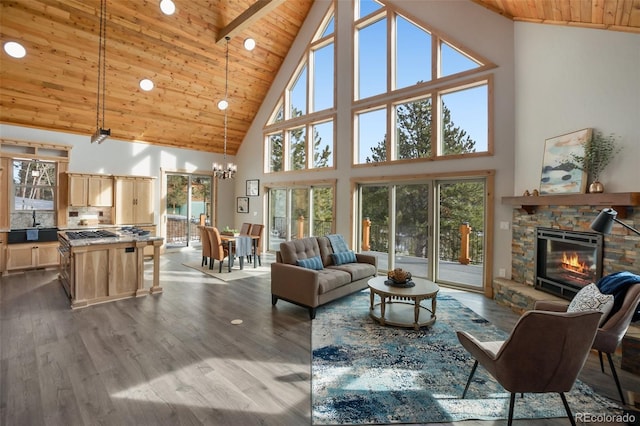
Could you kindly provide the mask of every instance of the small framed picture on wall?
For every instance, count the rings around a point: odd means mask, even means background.
[[[246,196],[258,196],[259,194],[259,180],[255,179],[256,180],[247,180],[246,183]]]
[[[249,198],[247,197],[237,197],[237,213],[249,213]]]

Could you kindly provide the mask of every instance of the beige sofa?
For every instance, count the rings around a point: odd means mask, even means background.
[[[280,299],[308,308],[311,320],[315,318],[317,307],[324,304],[367,287],[367,281],[377,274],[377,260],[375,256],[355,253],[355,262],[345,263],[336,265],[333,258],[334,251],[328,237],[308,237],[301,239],[284,242],[280,244],[280,249],[276,254],[276,262],[271,264],[271,289],[273,306]],[[301,260],[313,258],[319,255],[322,265],[320,271],[297,265]]]

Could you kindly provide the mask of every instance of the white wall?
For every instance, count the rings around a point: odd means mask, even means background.
[[[545,139],[586,128],[593,128],[607,134],[616,133],[624,149],[605,170],[600,179],[605,186],[606,192],[640,191],[640,35],[636,34],[592,29],[521,23],[515,24],[516,91],[516,112],[515,195],[521,195],[526,189],[539,188]]]
[[[222,161],[222,155],[215,155],[191,150],[162,147],[140,143],[134,143],[108,139],[101,144],[91,144],[89,136],[48,131],[0,124],[0,137],[5,138],[47,143],[63,144],[72,146],[69,171],[75,172],[146,176],[156,177],[155,196],[156,223],[160,225],[165,219],[160,217],[160,212],[164,210],[159,198],[161,178],[161,170],[195,173],[210,172],[213,161]],[[232,225],[235,205],[231,208],[231,200],[234,200],[233,186],[222,181],[218,190],[221,201],[217,212],[219,226]]]

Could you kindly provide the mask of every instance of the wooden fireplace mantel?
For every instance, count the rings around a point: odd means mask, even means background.
[[[502,197],[502,204],[507,204],[521,207],[529,214],[533,214],[538,206],[553,206],[557,205],[572,206],[590,206],[613,207],[618,213],[618,217],[625,218],[627,213],[627,207],[631,207],[640,206],[640,192],[620,192],[622,193],[576,194],[563,194],[528,196],[514,196]]]

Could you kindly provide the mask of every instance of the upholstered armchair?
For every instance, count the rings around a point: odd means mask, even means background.
[[[617,373],[612,359],[612,355],[620,344],[629,326],[640,301],[640,284],[636,284],[629,287],[624,296],[623,301],[619,309],[608,318],[604,318],[604,323],[598,328],[592,348],[598,351],[601,369],[604,374],[604,367],[602,354],[606,353],[609,365],[621,399],[622,404],[626,403]],[[567,304],[562,302],[544,301],[537,301],[535,305],[535,309],[548,311],[563,312],[567,310]]]
[[[601,313],[597,311],[587,311],[570,313],[548,312],[535,310],[524,313],[516,324],[506,341],[481,342],[465,331],[458,331],[457,336],[463,347],[468,350],[475,360],[464,390],[462,398],[466,395],[477,367],[480,363],[510,394],[508,424],[512,425],[514,404],[516,393],[540,393],[555,392],[559,393],[570,421],[575,425],[574,419],[564,394],[571,389],[585,362],[594,339]]]

